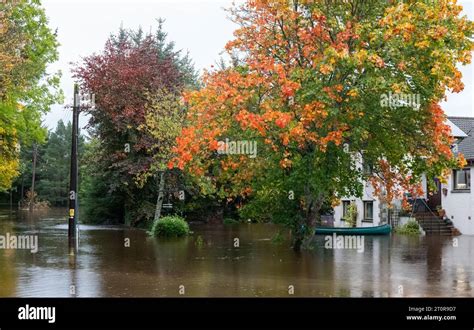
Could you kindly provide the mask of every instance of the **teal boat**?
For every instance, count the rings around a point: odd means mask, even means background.
[[[356,227],[352,228],[348,227],[320,227],[315,229],[315,234],[320,235],[330,235],[334,234],[341,235],[386,235],[390,234],[391,230],[391,226],[388,224],[383,224],[385,225],[370,227]]]

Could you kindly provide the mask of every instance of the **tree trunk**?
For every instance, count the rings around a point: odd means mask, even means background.
[[[155,212],[154,221],[156,221],[160,218],[161,214],[162,207],[164,196],[164,190],[165,184],[164,171],[160,173],[160,177],[159,186],[158,197],[157,199]]]
[[[13,209],[13,191],[11,187],[10,190],[10,203],[9,201],[10,207],[10,216],[11,216]]]
[[[24,174],[22,174],[21,179],[21,189],[19,203],[19,209],[24,207],[23,202],[24,204]]]
[[[303,244],[307,239],[311,239],[314,233],[314,229],[318,222],[319,217],[319,213],[324,202],[324,198],[320,195],[316,197],[312,196],[308,191],[307,195],[306,200],[308,206],[305,212],[305,216],[297,225],[294,235],[293,246],[293,250],[296,252],[300,252]]]
[[[31,197],[29,207],[29,211],[32,211],[34,207],[35,201],[35,175],[36,171],[37,153],[37,145],[35,142],[33,145],[33,158],[32,177],[32,183],[30,193],[31,191]]]
[[[303,238],[299,237],[298,237],[294,239],[293,247],[293,251],[297,253],[301,252],[302,242],[303,244]]]

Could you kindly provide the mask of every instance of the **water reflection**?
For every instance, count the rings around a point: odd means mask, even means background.
[[[194,234],[184,239],[156,239],[148,237],[144,231],[118,227],[81,225],[78,252],[70,254],[67,236],[66,210],[54,210],[30,215],[26,212],[11,214],[0,212],[0,235],[7,233],[37,233],[39,237],[39,251],[35,254],[22,250],[0,250],[0,296],[43,297],[107,297],[130,296],[134,297],[179,296],[180,285],[186,296],[288,296],[289,286],[294,286],[294,296],[354,296],[358,297],[415,296],[472,296],[474,272],[473,257],[474,237],[460,236],[455,247],[451,238],[435,237],[366,237],[364,253],[353,250],[329,250],[324,248],[324,237],[315,237],[312,249],[295,256],[287,241],[277,246],[270,240],[279,230],[276,226],[263,224],[248,224],[228,226],[192,225]],[[240,247],[234,248],[234,238],[239,238]]]

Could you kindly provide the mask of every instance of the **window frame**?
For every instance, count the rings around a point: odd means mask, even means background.
[[[374,220],[374,201],[363,201],[363,221],[366,222],[373,222]],[[371,212],[372,213],[372,217],[370,218],[367,217],[367,208],[366,208],[369,203],[372,207]]]
[[[342,203],[342,212],[341,221],[346,221],[345,217],[348,211],[349,205],[350,207],[351,201],[349,200],[343,200]]]
[[[374,173],[374,166],[372,162],[371,161],[363,160],[362,163],[362,171],[363,175],[370,176]]]
[[[452,173],[453,179],[452,184],[453,182],[453,191],[460,192],[464,191],[466,192],[470,191],[471,185],[470,178],[471,180],[471,173],[470,168],[465,168],[461,169],[454,169]],[[465,172],[464,177],[466,181],[465,185],[467,185],[464,187],[460,187],[459,188],[457,180],[459,171],[460,172]]]

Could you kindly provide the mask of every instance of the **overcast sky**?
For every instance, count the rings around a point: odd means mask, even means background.
[[[102,50],[107,39],[112,32],[116,32],[121,25],[126,28],[136,28],[140,25],[145,31],[156,30],[156,18],[163,17],[166,21],[164,27],[169,39],[175,42],[178,49],[188,50],[198,70],[208,68],[218,60],[226,42],[232,38],[232,33],[236,27],[228,18],[224,8],[229,8],[232,4],[232,0],[66,0],[43,0],[43,5],[49,18],[51,29],[58,29],[58,38],[61,45],[59,49],[59,61],[50,67],[51,71],[62,70],[61,86],[66,96],[66,103],[71,103],[73,86],[74,82],[71,76],[71,62],[79,62],[81,58]],[[474,67],[472,64],[461,68],[464,77],[465,89],[462,93],[448,96],[448,102],[442,105],[449,116],[474,116],[473,101],[474,96],[473,85]],[[55,105],[49,114],[44,117],[44,124],[50,128],[54,128],[59,119],[66,121],[71,119],[71,110],[64,110],[62,105]],[[473,0],[462,0],[458,2],[465,6],[465,12],[472,21],[474,18],[474,5]],[[87,118],[82,118],[81,126],[85,124]],[[243,0],[233,0],[238,3]]]

